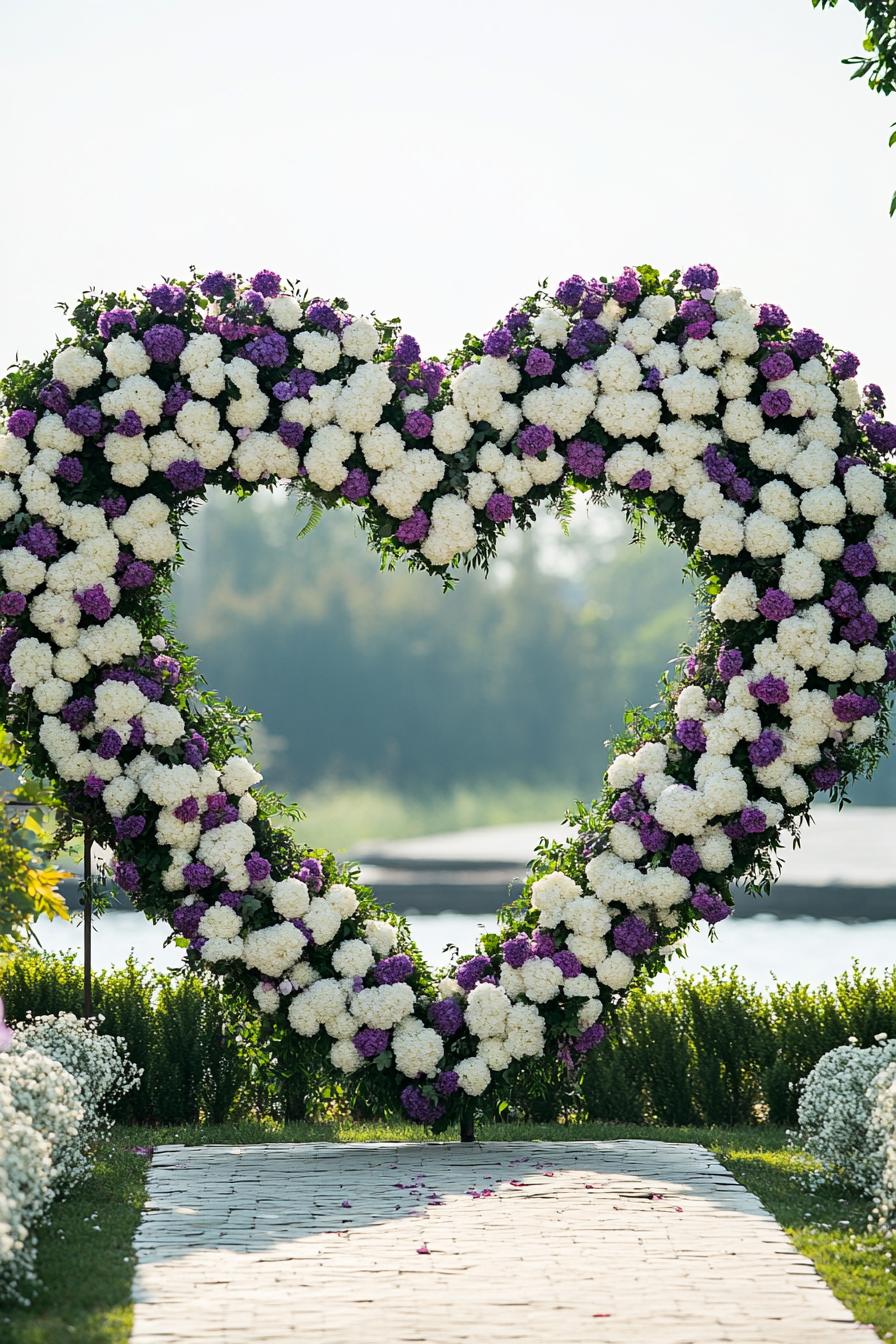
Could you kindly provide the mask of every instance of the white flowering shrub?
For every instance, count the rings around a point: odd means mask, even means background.
[[[866,1049],[853,1044],[834,1048],[823,1056],[803,1082],[798,1111],[800,1144],[820,1163],[817,1178],[834,1180],[870,1198],[879,1194],[881,1178],[885,1104],[881,1102],[880,1120],[871,1118],[876,1102],[875,1082],[881,1073],[896,1063],[896,1042],[883,1039]]]
[[[425,358],[412,336],[307,295],[266,269],[247,280],[217,271],[128,296],[88,294],[71,310],[75,336],[0,381],[7,430],[0,439],[0,708],[35,769],[67,799],[69,827],[84,826],[116,852],[116,880],[152,918],[168,920],[193,965],[215,973],[272,1019],[270,1036],[328,1058],[337,1087],[351,1076],[418,1121],[444,1126],[527,1058],[584,1056],[604,1038],[606,1009],[664,965],[664,955],[699,918],[714,924],[731,913],[731,881],[771,882],[782,828],[797,829],[818,791],[839,795],[886,750],[886,709],[896,671],[890,644],[896,608],[895,426],[885,419],[882,389],[855,381],[860,362],[770,304],[754,305],[707,264],[664,278],[649,266],[600,280],[576,276],[524,298],[481,338],[472,335],[445,362]],[[700,635],[665,686],[659,714],[630,713],[596,805],[578,808],[571,840],[539,851],[523,901],[502,914],[503,937],[489,936],[439,982],[397,925],[332,857],[273,824],[284,803],[260,789],[239,714],[204,689],[163,614],[185,521],[212,485],[246,496],[284,482],[317,509],[354,506],[383,560],[446,576],[452,566],[486,566],[510,523],[528,527],[540,505],[566,510],[574,495],[618,496],[635,516],[652,515],[664,540],[682,547],[699,582]]]
[[[109,1125],[108,1108],[137,1082],[139,1074],[130,1062],[119,1039],[98,1035],[95,1023],[81,1021],[70,1014],[34,1019],[5,1037],[6,1047],[0,1049],[0,1296],[26,1302],[24,1292],[33,1276],[35,1249],[33,1233],[51,1203],[89,1173],[96,1144]]]
[[[869,1086],[868,1093],[870,1105],[869,1136],[875,1152],[877,1168],[877,1178],[874,1190],[875,1209],[881,1227],[890,1230],[896,1228],[896,1058],[876,1074]]]

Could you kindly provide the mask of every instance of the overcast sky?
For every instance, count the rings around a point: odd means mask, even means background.
[[[552,0],[458,0],[450,6],[363,0],[310,5],[289,0],[143,0],[5,0],[0,45],[0,110],[4,134],[0,364],[41,352],[64,323],[53,305],[89,287],[133,287],[198,268],[276,269],[324,296],[344,295],[357,312],[399,313],[430,354],[445,351],[469,329],[482,331],[543,276],[615,274],[623,264],[649,261],[666,269],[708,259],[755,301],[771,300],[863,358],[861,376],[896,389],[890,309],[896,294],[891,255],[896,226],[886,218],[896,159],[885,147],[892,106],[849,78],[839,61],[861,47],[862,21],[846,0],[834,12],[814,12],[809,0]]]

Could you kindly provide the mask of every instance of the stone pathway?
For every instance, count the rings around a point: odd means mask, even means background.
[[[136,1238],[135,1321],[131,1344],[313,1342],[317,1344],[450,1344],[521,1341],[531,1344],[727,1344],[843,1344],[850,1339],[875,1339],[872,1329],[857,1324],[760,1204],[701,1146],[631,1140],[550,1144],[301,1144],[157,1148],[151,1165],[145,1213]]]

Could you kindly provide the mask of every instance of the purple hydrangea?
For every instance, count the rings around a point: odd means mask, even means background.
[[[341,329],[341,320],[339,314],[329,305],[323,301],[315,300],[309,306],[306,313],[306,320],[330,332],[335,333]],[[419,346],[417,356],[419,359]]]
[[[55,474],[58,480],[70,485],[78,485],[83,478],[83,467],[79,458],[73,455],[65,455],[60,460],[57,466]]]
[[[689,324],[686,329],[686,336],[691,339],[696,340],[704,340],[711,334],[712,328],[712,324],[709,320],[705,320]]]
[[[717,657],[716,664],[718,673],[722,681],[727,682],[731,680],[742,672],[744,664],[743,655],[739,649],[733,648],[722,648]]]
[[[882,414],[886,406],[885,396],[880,386],[874,383],[870,383],[863,388],[863,398],[868,408],[878,414]]]
[[[107,519],[112,519],[121,517],[128,511],[128,502],[124,496],[119,495],[117,496],[106,496],[100,500],[100,506]]]
[[[58,554],[58,537],[54,529],[47,527],[43,522],[37,522],[27,529],[18,539],[16,544],[22,546],[38,559],[47,560],[55,558]]]
[[[121,736],[113,728],[106,728],[101,735],[96,750],[98,756],[102,759],[113,759],[119,757],[124,745]]]
[[[566,353],[573,359],[582,360],[589,356],[595,349],[607,343],[609,339],[609,335],[605,328],[589,318],[582,318],[572,327],[565,348]]]
[[[761,834],[767,827],[767,818],[765,813],[761,808],[750,806],[742,808],[739,818],[740,824],[746,834]]]
[[[20,407],[10,415],[7,422],[7,430],[9,434],[25,440],[34,430],[36,423],[36,415],[31,411]]]
[[[766,357],[760,364],[760,371],[765,379],[770,382],[785,379],[794,369],[794,364],[790,355],[783,350],[778,350]]]
[[[549,451],[553,446],[554,440],[554,434],[547,426],[531,424],[526,426],[518,435],[517,443],[524,456],[535,456],[541,453]]]
[[[731,909],[725,901],[708,887],[701,883],[696,889],[690,900],[692,906],[707,923],[714,924],[720,922],[730,915]]]
[[[391,1034],[388,1030],[365,1027],[356,1033],[352,1039],[358,1053],[365,1059],[372,1059],[388,1048]]]
[[[794,333],[790,341],[790,349],[801,362],[822,354],[824,346],[824,340],[818,333],[808,328],[804,328]]]
[[[454,1094],[457,1090],[459,1086],[459,1076],[457,1072],[449,1069],[441,1072],[437,1075],[434,1081],[434,1088],[441,1096],[449,1096]]]
[[[421,352],[419,344],[414,337],[403,333],[396,344],[393,357],[395,363],[406,366],[411,365],[419,361]]]
[[[273,368],[280,367],[286,360],[289,350],[288,343],[282,333],[272,330],[266,330],[245,345],[243,353],[255,366],[263,368]]]
[[[431,433],[433,425],[432,418],[422,410],[414,410],[407,414],[404,421],[404,431],[415,439],[424,439]]]
[[[794,614],[795,604],[792,598],[782,590],[775,588],[768,588],[757,604],[758,610],[765,618],[778,623]]]
[[[490,957],[480,954],[461,963],[457,971],[456,977],[458,984],[463,991],[467,993],[474,988],[476,984],[492,973],[492,966]],[[555,950],[552,945],[551,951]]]
[[[524,368],[527,375],[534,377],[543,377],[548,376],[553,372],[555,364],[554,358],[546,351],[537,347],[528,352]]]
[[[602,1023],[598,1022],[593,1024],[578,1035],[572,1042],[573,1049],[578,1053],[584,1054],[598,1046],[606,1038],[607,1030]]]
[[[878,631],[878,623],[869,611],[863,611],[844,623],[839,634],[852,646],[857,647],[871,642],[876,639]]]
[[[658,853],[664,850],[669,840],[669,834],[652,815],[648,814],[646,819],[641,824],[639,833],[641,842],[648,853]]]
[[[567,445],[566,454],[568,467],[574,474],[587,479],[596,478],[602,474],[606,457],[605,450],[600,444],[593,443],[580,439],[574,439]]]
[[[789,393],[782,388],[765,390],[760,399],[760,405],[765,416],[771,419],[780,417],[788,414],[791,407],[791,398]]]
[[[514,969],[518,969],[528,960],[532,957],[532,950],[530,941],[526,933],[520,933],[502,943],[502,954],[506,963]]]
[[[844,571],[854,577],[867,577],[876,567],[876,557],[870,544],[866,542],[859,542],[846,547],[841,558],[841,564]]]
[[[484,338],[483,348],[485,355],[503,359],[509,354],[513,344],[513,333],[507,327],[501,327],[491,330]]]
[[[632,267],[625,267],[621,275],[612,282],[612,290],[614,298],[621,304],[626,306],[635,302],[641,296],[641,286],[638,276]]]
[[[150,586],[154,582],[155,572],[152,565],[144,561],[133,561],[128,564],[121,574],[118,581],[121,588],[132,590]]]
[[[249,282],[252,288],[266,297],[275,297],[279,292],[282,278],[272,270],[263,269],[256,273]]]
[[[648,951],[656,944],[657,936],[637,915],[629,915],[618,924],[613,931],[613,941],[616,949],[631,957],[640,955]]]
[[[245,861],[245,867],[251,883],[265,882],[270,875],[271,867],[269,862],[256,851],[253,851]]]
[[[661,372],[657,367],[651,366],[646,372],[641,384],[643,390],[654,392],[659,390],[663,380]]]
[[[811,775],[812,781],[816,788],[822,790],[829,790],[834,788],[841,777],[842,771],[835,766],[820,765],[813,768]]]
[[[369,495],[371,482],[368,473],[360,468],[353,468],[346,477],[341,486],[341,493],[345,499],[355,502]]]
[[[425,510],[418,506],[414,510],[410,517],[402,521],[396,530],[395,536],[400,543],[406,545],[415,544],[425,539],[430,529],[430,520]]]
[[[19,592],[12,591],[0,594],[0,615],[7,617],[15,617],[22,614],[25,609],[27,602],[25,595]]]
[[[444,1108],[425,1094],[419,1087],[409,1085],[402,1090],[400,1097],[401,1103],[409,1118],[421,1124],[431,1125],[444,1114]]]
[[[700,754],[706,751],[706,737],[701,721],[694,719],[683,719],[676,724],[675,733],[676,740],[689,751]]]
[[[131,309],[117,307],[100,314],[98,321],[98,332],[104,341],[108,341],[117,327],[133,332],[137,332],[137,324],[135,315]]]
[[[312,858],[305,858],[301,862],[297,876],[312,892],[319,892],[323,885],[323,869],[319,860]]]
[[[84,614],[100,622],[104,622],[111,617],[113,609],[112,603],[102,584],[96,584],[86,589],[75,592],[74,598]]]
[[[843,351],[836,355],[832,365],[832,371],[835,378],[840,381],[855,377],[861,364],[858,358],[853,352]]]
[[[141,814],[133,814],[126,817],[116,819],[114,823],[116,838],[120,840],[137,838],[144,832],[146,825],[146,818]]]
[[[681,283],[684,288],[693,291],[714,290],[718,287],[719,279],[719,273],[713,265],[704,263],[695,265],[686,269],[682,277]]]
[[[676,846],[669,857],[669,867],[678,874],[690,878],[701,866],[701,862],[696,850],[689,844],[683,843]]]
[[[711,304],[702,298],[689,298],[682,301],[678,308],[677,317],[689,327],[696,324],[703,323],[712,324],[716,316],[715,312]]]
[[[154,362],[162,364],[172,364],[178,359],[186,344],[186,335],[176,326],[162,322],[149,328],[144,334],[142,340],[145,351]]]
[[[729,484],[737,475],[736,465],[723,453],[717,444],[709,444],[704,451],[702,458],[704,470],[709,479],[721,485]]]
[[[561,949],[554,954],[552,958],[553,964],[559,968],[565,978],[573,978],[582,973],[582,965],[578,958],[569,949]]]
[[[221,298],[233,284],[233,278],[220,270],[216,270],[208,273],[199,283],[200,290],[204,296],[211,298]]]
[[[198,461],[179,459],[168,466],[164,473],[166,478],[176,491],[183,493],[191,492],[201,488],[205,483],[205,470]]]
[[[88,404],[78,404],[68,411],[64,418],[64,424],[70,431],[83,437],[91,437],[99,433],[102,427],[102,415],[98,409]]]
[[[412,958],[404,953],[398,953],[381,960],[374,965],[372,974],[375,981],[380,985],[389,985],[406,981],[414,972],[415,968]]]
[[[585,293],[585,282],[582,276],[575,274],[559,284],[555,292],[555,300],[563,306],[574,309],[578,307]]]
[[[841,723],[852,723],[862,718],[875,715],[880,707],[878,700],[873,696],[864,696],[855,692],[849,692],[835,698],[832,705],[833,714]]]
[[[182,874],[190,890],[201,890],[211,885],[214,877],[214,871],[209,865],[199,862],[193,862],[183,867]]]
[[[789,691],[786,681],[767,673],[763,678],[749,683],[749,689],[752,695],[763,703],[770,705],[779,705],[785,703],[789,700]]]
[[[278,436],[283,443],[290,448],[297,449],[303,441],[305,432],[304,426],[295,421],[281,420],[277,430]]]
[[[494,523],[502,523],[508,521],[513,515],[513,499],[504,492],[497,491],[491,495],[486,504],[486,514]]]
[[[128,861],[114,863],[114,875],[116,883],[126,892],[133,893],[139,889],[140,883],[139,871],[135,863]]]
[[[785,328],[789,325],[789,317],[779,305],[773,304],[763,304],[760,308],[760,312],[757,326],[778,330]]]
[[[176,907],[171,916],[171,923],[176,931],[186,937],[192,938],[198,934],[199,923],[209,907],[206,902],[199,900]]]
[[[636,491],[645,491],[650,489],[652,484],[652,477],[650,471],[642,468],[634,473],[627,483],[627,488]]]
[[[181,408],[193,398],[191,390],[176,382],[168,391],[163,406],[163,415],[170,417],[175,417]]]
[[[454,998],[444,998],[434,1002],[429,1006],[428,1013],[429,1021],[437,1032],[444,1037],[452,1037],[463,1027],[464,1015],[460,1004]]]
[[[780,757],[784,749],[784,744],[779,734],[770,729],[764,729],[756,739],[749,744],[748,751],[749,760],[754,767],[761,768],[768,766]]]
[[[77,731],[83,729],[93,716],[95,709],[95,702],[91,697],[83,696],[70,701],[61,709],[60,716],[67,725]]]
[[[174,814],[177,819],[183,822],[188,823],[196,820],[199,816],[199,803],[197,799],[191,796],[183,800],[174,810]]]
[[[179,286],[162,283],[143,291],[148,302],[159,311],[167,315],[173,315],[177,313],[183,308],[186,296],[184,290]]]

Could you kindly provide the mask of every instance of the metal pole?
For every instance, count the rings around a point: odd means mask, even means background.
[[[472,1108],[469,1109],[465,1108],[461,1111],[460,1120],[460,1138],[461,1142],[475,1142],[474,1121],[474,1114]]]
[[[83,1008],[85,1019],[93,1016],[91,943],[92,927],[92,834],[89,826],[85,825],[84,831],[83,938]]]

